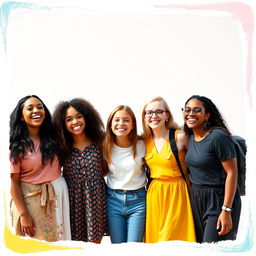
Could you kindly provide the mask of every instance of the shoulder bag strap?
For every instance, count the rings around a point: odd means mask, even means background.
[[[176,129],[172,128],[170,130],[169,137],[171,149],[174,155],[180,170],[182,176],[186,183],[186,181],[185,174],[184,174],[179,158],[178,154],[178,150],[175,139],[175,133]]]

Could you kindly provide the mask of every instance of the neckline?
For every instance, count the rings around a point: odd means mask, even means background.
[[[209,131],[202,139],[198,140],[195,139],[195,134],[193,140],[197,143],[199,143],[203,141],[207,138],[210,133]]]
[[[93,143],[92,143],[89,145],[85,146],[83,150],[78,149],[80,148],[74,147],[73,146],[73,150],[76,150],[82,153],[85,151],[87,151],[85,150],[93,145]]]
[[[153,149],[157,154],[161,154],[161,153],[165,147],[166,145],[169,141],[169,139],[167,139],[160,150],[158,151],[156,146],[154,142],[154,139],[152,138]]]
[[[114,143],[113,146],[121,150],[126,150],[132,148],[132,145],[128,147],[121,147],[117,145]]]

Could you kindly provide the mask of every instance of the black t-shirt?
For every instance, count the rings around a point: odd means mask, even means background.
[[[222,162],[228,159],[236,157],[236,153],[234,143],[231,137],[226,134],[223,130],[219,129],[215,129],[210,133],[202,140],[198,142],[194,140],[194,135],[191,135],[189,140],[188,151],[185,160],[188,167],[190,171],[190,179],[193,184],[202,185],[224,185],[225,181],[226,174],[222,166],[221,162]]]

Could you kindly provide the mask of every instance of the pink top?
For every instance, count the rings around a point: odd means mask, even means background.
[[[55,157],[52,162],[48,161],[45,164],[45,166],[42,165],[42,155],[40,149],[40,142],[38,141],[34,141],[34,147],[35,151],[31,152],[28,149],[26,156],[22,159],[18,160],[18,162],[14,165],[11,160],[10,172],[13,173],[19,173],[20,175],[20,181],[21,181],[33,184],[40,184],[46,182],[53,181],[60,177],[61,176],[61,172],[59,162],[57,157],[55,155]]]

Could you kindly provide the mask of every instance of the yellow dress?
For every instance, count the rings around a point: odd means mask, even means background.
[[[153,179],[150,185],[147,193],[146,210],[146,220],[145,243],[153,243],[161,241],[179,240],[192,242],[196,242],[196,238],[192,211],[190,203],[189,194],[185,181],[182,177],[174,155],[171,150],[169,140],[164,145],[160,152],[157,151],[152,138],[146,146],[146,154],[145,158],[150,170],[150,175]],[[186,171],[186,166],[184,161],[185,157],[185,152],[179,152],[179,157],[183,170]],[[177,130],[175,136],[176,138],[178,130]]]

